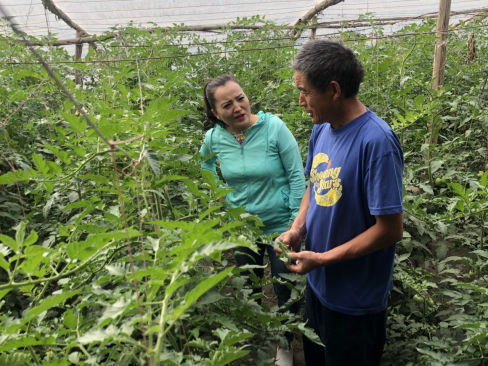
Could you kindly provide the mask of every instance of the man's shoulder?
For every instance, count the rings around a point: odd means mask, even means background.
[[[400,146],[400,143],[397,135],[388,124],[388,123],[374,113],[370,112],[370,117],[367,122],[363,127],[363,146],[374,145],[378,145],[385,146],[389,151],[398,150]]]

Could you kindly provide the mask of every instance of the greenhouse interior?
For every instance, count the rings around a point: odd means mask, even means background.
[[[487,0],[165,0],[0,0],[0,366],[137,365],[427,366],[488,365],[488,32]]]

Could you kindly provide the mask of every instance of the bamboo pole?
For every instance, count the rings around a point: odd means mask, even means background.
[[[434,56],[433,75],[433,79],[431,87],[435,91],[444,84],[445,69],[447,46],[447,40],[450,14],[451,0],[439,0],[439,6],[437,26]],[[430,138],[426,139],[426,143],[436,145],[439,137],[435,134],[436,130],[435,125],[435,121],[431,120],[429,124],[430,134]]]
[[[76,45],[75,52],[75,60],[79,60],[81,58],[82,54],[83,47],[83,43],[80,43]],[[76,69],[75,72],[75,83],[79,85],[83,86],[83,81],[80,69]],[[76,36],[77,38],[81,38],[83,34],[82,33],[81,31],[77,30],[76,32]]]
[[[447,46],[447,39],[449,22],[450,16],[451,0],[440,0],[439,5],[437,28],[434,58],[433,75],[432,89],[436,89],[444,84],[444,76]]]

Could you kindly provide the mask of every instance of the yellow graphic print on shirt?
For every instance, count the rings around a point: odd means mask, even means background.
[[[310,175],[311,177],[310,181],[313,185],[316,203],[321,206],[331,207],[339,200],[342,195],[342,190],[341,179],[338,177],[342,167],[330,168],[331,162],[328,156],[323,153],[319,153],[314,157]],[[323,163],[327,163],[327,169],[321,172],[317,172],[318,167]]]

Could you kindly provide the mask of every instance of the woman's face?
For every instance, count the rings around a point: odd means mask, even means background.
[[[212,111],[216,117],[224,122],[229,127],[229,131],[234,132],[244,131],[251,126],[251,113],[250,102],[242,89],[237,83],[230,81],[223,86],[218,87],[214,92],[215,102],[215,107]]]

